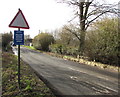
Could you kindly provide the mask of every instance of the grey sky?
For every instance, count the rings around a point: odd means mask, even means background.
[[[30,27],[30,29],[28,30],[24,30],[25,32],[25,34],[30,34],[31,37],[33,37],[38,34],[39,30],[43,31],[48,30],[53,30],[60,27],[65,24],[67,24],[67,20],[68,22],[73,16],[72,8],[71,10],[67,5],[63,4],[56,3],[55,0],[1,0],[0,5],[0,13],[1,11],[0,18],[0,33],[2,33],[16,30],[18,28],[9,28],[8,26],[9,24],[12,20],[18,11],[18,8],[20,8],[25,16],[28,23]],[[107,4],[108,3],[114,4],[112,3],[117,2],[120,0],[107,0]]]

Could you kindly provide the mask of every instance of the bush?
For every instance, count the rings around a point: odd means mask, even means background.
[[[60,54],[67,55],[77,56],[78,51],[77,48],[68,46],[67,45],[59,44],[54,44],[50,45],[50,48],[51,52]]]
[[[54,43],[54,37],[51,35],[47,33],[42,33],[36,36],[35,37],[33,40],[33,45],[36,49],[45,51],[49,51],[49,45],[53,43]]]
[[[8,51],[11,47],[10,48],[10,43],[12,40],[12,33],[11,32],[9,33],[2,34],[2,50]]]
[[[118,33],[117,20],[115,19],[104,19],[103,21],[99,22],[97,22],[96,27],[97,29],[93,31],[92,31],[87,35],[86,46],[86,53],[90,60],[93,60],[107,64],[116,65],[118,65],[118,56],[120,56],[119,52],[118,51],[118,47],[120,47],[120,44],[118,44]]]
[[[68,47],[67,48],[67,55],[69,55],[77,57],[78,53],[78,49],[79,48],[70,46]]]
[[[67,50],[66,46],[61,44],[53,44],[51,45],[50,46],[50,51],[54,53],[62,54],[66,54]]]

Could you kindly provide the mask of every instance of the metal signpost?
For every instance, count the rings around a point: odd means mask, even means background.
[[[24,45],[24,31],[21,31],[20,28],[27,29],[29,29],[29,26],[21,10],[20,11],[20,8],[18,12],[9,25],[9,27],[18,28],[18,30],[15,30],[14,33],[14,44],[17,45],[18,45],[18,80],[19,90],[20,88],[20,45]]]

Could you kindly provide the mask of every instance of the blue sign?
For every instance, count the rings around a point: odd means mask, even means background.
[[[14,32],[14,44],[17,45],[24,45],[24,31],[16,30]]]

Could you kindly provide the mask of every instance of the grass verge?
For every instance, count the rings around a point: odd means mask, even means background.
[[[103,64],[98,62],[85,60],[86,59],[76,58],[72,56],[63,55],[55,53],[50,52],[46,52],[40,51],[35,49],[34,47],[24,46],[25,47],[30,48],[30,49],[34,48],[34,50],[38,51],[39,52],[40,52],[51,55],[52,56],[53,56],[65,59],[66,60],[68,60],[80,63],[92,66],[95,66],[102,69],[106,69],[118,72],[120,72],[119,67],[118,66],[114,66],[106,64]]]
[[[17,64],[17,57],[14,55],[10,53],[4,52],[2,54],[2,64],[3,62],[2,67],[2,97],[55,97],[54,95],[48,87],[40,80],[32,70],[30,66],[26,64],[21,60],[21,90],[19,90],[18,85],[18,80],[17,80],[18,78],[17,73],[18,75]]]
[[[37,50],[32,46],[22,46],[25,47],[32,49],[33,50]]]
[[[70,56],[57,54],[49,52],[48,54],[52,56],[63,58],[64,60],[68,60],[80,63],[80,64],[84,64],[97,67],[103,69],[112,70],[110,71],[120,72],[119,67],[118,66],[114,66],[106,64],[103,64],[98,62],[85,60],[86,59],[77,58]]]

